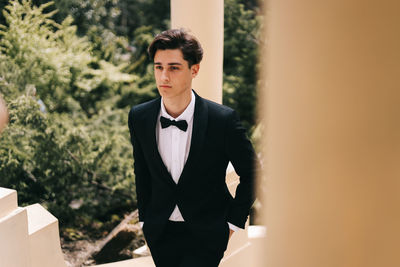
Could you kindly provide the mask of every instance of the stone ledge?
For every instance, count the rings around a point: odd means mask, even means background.
[[[31,235],[36,232],[54,223],[58,222],[57,218],[55,217],[49,212],[39,204],[35,204],[25,207],[26,211],[27,209],[28,221],[28,231],[29,235]]]
[[[28,222],[29,244],[31,267],[66,267],[60,245],[58,221],[55,217],[39,204],[34,204],[24,208],[27,212]]]
[[[17,208],[7,215],[0,218],[0,267],[31,267],[30,262],[30,257],[28,241],[27,213],[25,209],[16,207]]]
[[[18,208],[17,201],[17,192],[14,190],[0,187],[0,218],[1,218],[9,214]]]

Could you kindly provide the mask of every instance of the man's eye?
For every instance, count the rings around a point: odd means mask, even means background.
[[[155,69],[160,70],[162,69],[162,67],[157,65],[156,67],[155,65]]]
[[[178,70],[180,68],[178,67],[173,66],[169,68],[172,70]]]

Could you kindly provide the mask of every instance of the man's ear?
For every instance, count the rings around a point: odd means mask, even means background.
[[[191,66],[191,70],[192,78],[195,78],[196,77],[198,73],[200,68],[200,64],[195,64]]]

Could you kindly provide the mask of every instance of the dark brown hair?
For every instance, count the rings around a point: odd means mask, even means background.
[[[193,65],[201,62],[203,55],[203,50],[198,40],[194,36],[189,34],[186,30],[182,29],[171,29],[162,32],[156,36],[148,48],[148,52],[151,60],[154,61],[154,57],[157,51],[157,50],[176,49],[180,49],[183,55],[183,58],[188,62],[189,68]]]

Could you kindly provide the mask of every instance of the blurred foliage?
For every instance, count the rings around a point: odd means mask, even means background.
[[[258,48],[261,30],[262,17],[259,13],[259,8],[255,5],[255,1],[231,0],[224,0],[224,62],[223,85],[223,103],[235,109],[238,113],[245,127],[250,129],[254,126],[256,117],[257,76],[258,64]]]
[[[169,28],[170,1],[160,0],[59,0],[52,2],[45,0],[12,0],[0,2],[1,13],[0,18],[0,94],[6,100],[10,114],[10,122],[0,137],[0,186],[17,189],[21,206],[39,202],[59,218],[61,231],[66,238],[79,239],[88,234],[103,235],[122,218],[124,213],[131,211],[136,207],[132,152],[127,125],[127,115],[130,107],[158,96],[154,81],[152,65],[148,58],[146,50],[156,33]],[[256,91],[257,50],[260,22],[256,0],[225,0],[224,87],[224,104],[236,108],[246,127],[250,129],[254,124],[254,107]]]
[[[20,206],[38,202],[46,206],[53,214],[59,218],[62,229],[69,225],[90,229],[96,219],[106,220],[113,215],[128,211],[135,207],[134,178],[132,170],[132,150],[129,139],[127,126],[127,115],[129,107],[113,108],[121,98],[117,93],[137,79],[136,75],[123,72],[129,62],[117,64],[94,56],[92,45],[86,38],[76,35],[76,26],[71,26],[72,18],[68,16],[60,25],[50,18],[53,13],[47,13],[43,11],[50,3],[35,7],[27,0],[21,2],[14,0],[5,8],[4,16],[7,23],[1,27],[0,52],[0,91],[7,102],[11,121],[0,137],[0,185],[18,190]]]
[[[60,219],[61,225],[76,224],[82,225],[85,217],[104,218],[121,209],[130,209],[134,204],[134,181],[131,170],[131,150],[122,121],[125,114],[107,111],[91,119],[76,121],[70,119],[67,114],[51,114],[41,112],[35,99],[30,96],[22,95],[9,103],[10,117],[10,123],[1,136],[0,151],[0,174],[2,186],[10,187],[18,190],[20,204],[24,205],[39,202],[46,206],[54,215]],[[83,226],[90,227],[91,220]]]

